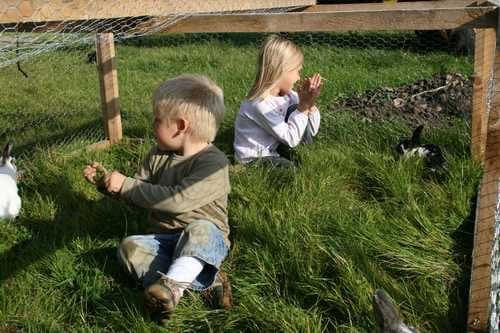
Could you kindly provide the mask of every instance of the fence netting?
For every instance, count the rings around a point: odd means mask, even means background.
[[[282,33],[300,46],[305,55],[304,76],[319,71],[326,80],[320,100],[324,110],[351,109],[367,120],[401,117],[411,126],[421,122],[446,123],[457,117],[470,118],[472,89],[471,76],[473,69],[471,41],[454,40],[453,32],[439,31],[383,31],[378,32],[320,33]],[[18,151],[29,151],[34,148],[69,144],[75,142],[88,143],[105,139],[101,114],[98,77],[95,62],[95,33],[66,33],[42,34],[5,32],[0,32],[0,41],[11,40],[8,45],[0,43],[0,78],[2,85],[0,110],[3,120],[0,124],[0,141],[14,140]],[[142,136],[150,122],[150,100],[152,91],[159,80],[183,73],[205,73],[213,78],[225,89],[228,114],[226,122],[229,126],[255,75],[258,49],[268,34],[260,33],[225,33],[159,34],[153,32],[139,36],[116,33],[117,65],[122,118],[125,136]],[[467,32],[459,38],[471,38]]]
[[[499,312],[500,304],[500,243],[500,197],[497,197],[497,202],[495,214],[494,233],[491,256],[491,301],[490,324],[490,333],[496,333],[500,332],[500,310]],[[497,193],[500,193],[500,178],[499,180]]]
[[[0,24],[0,145],[13,140],[18,160],[29,159],[34,150],[63,149],[77,149],[104,139],[98,78],[95,61],[95,39],[98,32],[114,32],[117,51],[117,64],[122,122],[125,137],[151,137],[151,93],[161,81],[182,73],[201,73],[210,76],[224,88],[227,113],[219,144],[229,147],[234,117],[255,76],[258,50],[268,33],[222,33],[162,34],[165,29],[196,15],[248,13],[278,13],[297,10],[298,6],[272,9],[233,10],[224,12],[180,13],[166,15],[150,24],[151,16],[112,19],[33,22],[29,32],[25,23]],[[303,76],[319,72],[326,80],[319,102],[322,113],[322,135],[326,136],[335,110],[349,110],[359,115],[362,121],[392,120],[396,118],[411,127],[424,123],[430,126],[449,126],[459,119],[470,125],[471,110],[474,32],[469,29],[431,31],[376,31],[279,33],[295,42],[305,54]],[[497,206],[494,250],[492,254],[492,291],[491,332],[499,332],[499,252],[500,214]],[[20,2],[0,5],[0,17],[17,8]],[[493,89],[490,78],[490,97]]]

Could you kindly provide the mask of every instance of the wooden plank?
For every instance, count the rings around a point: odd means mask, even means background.
[[[490,253],[486,253],[479,256],[477,256],[475,257],[479,260],[475,263],[477,264],[476,267],[480,268],[485,266],[489,266],[489,258],[491,258],[491,254]],[[483,279],[479,279],[477,280],[481,280]]]
[[[497,153],[500,149],[500,137],[491,137],[490,144],[493,146],[491,147],[496,149],[489,151],[490,156],[496,155]],[[495,127],[491,129],[494,130],[498,129]],[[490,121],[491,123],[491,118],[493,117],[490,117]]]
[[[181,1],[169,0],[143,0],[139,1],[131,0],[107,1],[79,0],[21,0],[11,3],[0,0],[0,23],[33,22],[85,20],[125,17],[154,16],[175,14],[219,12],[266,9],[314,5],[317,1],[313,0],[241,0],[237,1],[231,0],[206,0],[202,1],[188,0]]]
[[[484,174],[479,195],[479,200],[476,215],[470,293],[469,297],[468,332],[487,332],[490,305],[491,277],[491,253],[493,242],[496,206],[498,195],[498,180],[500,176],[500,163],[499,144],[500,128],[492,127],[487,125],[500,118],[500,92],[498,88],[500,84],[500,53],[498,49],[494,50],[488,49],[495,44],[492,39],[497,37],[493,29],[476,30],[475,78],[473,96],[473,120],[474,124],[472,129],[478,137],[486,136],[484,151],[480,151],[479,147],[472,148],[476,158],[481,152],[484,169]],[[494,86],[492,99],[493,101],[488,119],[484,119],[485,107],[486,79],[489,75],[493,72],[493,82]]]
[[[381,11],[369,10],[318,12],[294,12],[275,14],[204,15],[188,17],[173,25],[165,27],[161,32],[176,33],[225,32],[294,32],[337,31],[390,30],[428,30],[451,29],[462,27],[478,27],[483,28],[496,27],[496,7],[470,7],[453,9],[394,9]],[[163,18],[155,18],[137,27],[144,30],[149,25],[158,26]]]
[[[402,9],[419,9],[423,8],[432,9],[457,8],[461,8],[469,6],[473,6],[477,4],[477,1],[473,0],[444,0],[440,1],[427,2],[423,1],[391,3],[370,3],[359,5],[361,4],[335,4],[315,5],[304,8],[302,11],[307,12],[337,11],[376,10],[390,10],[395,8]]]
[[[480,210],[479,211],[479,215],[477,218],[481,221],[489,219],[492,215],[493,216],[496,209],[496,202],[493,204],[481,206]],[[480,232],[484,230],[490,229],[492,226],[488,226],[487,224],[483,223],[482,225],[481,223],[477,232]],[[488,197],[493,196],[493,194],[488,194]]]
[[[484,329],[482,322],[478,319],[480,318],[476,318],[473,322],[469,324],[468,331],[468,332],[473,333],[485,333],[488,331]],[[475,312],[480,313],[488,312],[489,310],[489,306],[484,306],[480,300],[469,304],[469,308],[473,308]],[[478,293],[482,291],[484,290],[479,290]]]
[[[476,302],[480,302],[482,300],[479,298],[474,297],[471,301],[472,303]],[[485,284],[486,286],[490,283],[492,282],[488,279],[487,281],[485,278],[484,282],[484,286]],[[484,287],[486,288],[478,289],[475,291],[488,291],[484,289],[488,289],[488,287]]]
[[[103,150],[109,148],[111,144],[109,140],[103,140],[90,145],[89,145],[84,148],[85,152],[91,152]]]
[[[489,283],[492,282],[488,279],[484,279],[484,284],[483,282],[484,287],[478,286],[481,287],[473,290],[475,291],[480,291],[484,289],[489,289]],[[475,301],[478,299],[474,298]]]
[[[490,253],[491,249],[491,245],[488,241],[484,241],[480,243],[476,241],[476,237],[474,237],[474,247],[475,245],[474,254],[477,257],[488,256]],[[475,266],[476,268],[485,263],[480,263],[478,262]],[[488,223],[486,221],[482,221],[483,225],[484,224]]]
[[[489,157],[491,158],[497,155],[500,155],[500,150],[498,150],[499,148],[498,147],[500,147],[500,143],[498,143],[494,145],[497,146],[496,151],[492,152],[489,152]],[[490,127],[489,127],[490,129],[492,128]]]
[[[110,141],[106,139],[101,141],[91,144],[79,149],[77,149],[66,155],[63,157],[69,157],[73,158],[74,157],[78,157],[82,155],[82,153],[86,153],[98,151],[102,150],[107,149],[111,146]]]
[[[485,206],[487,205],[482,206],[480,210],[479,211],[479,217],[480,219],[487,218],[492,215],[496,207],[496,203],[490,206]]]
[[[491,180],[485,181],[482,185],[487,187],[487,189],[492,189],[496,191],[498,186],[498,179],[493,179]]]
[[[495,216],[496,206],[496,205],[494,206],[481,208],[481,213],[483,217],[483,219],[488,219]],[[489,226],[486,226],[479,229],[478,232],[486,230],[491,230],[493,229]]]
[[[341,9],[335,11],[234,14],[221,15],[213,14],[187,16],[180,16],[174,21],[172,16],[163,16],[130,20],[125,25],[115,25],[114,32],[122,31],[135,32],[139,33],[152,30],[159,32],[173,33],[238,32],[299,32],[385,30],[433,30],[461,28],[469,27],[486,28],[497,27],[496,6],[453,8],[432,8],[424,7],[416,9],[398,9],[398,5],[392,5],[393,9],[383,10],[363,9],[365,4],[358,4],[358,9],[349,11]],[[15,27],[17,31],[38,32],[52,31],[71,32],[89,25],[96,27],[92,30],[103,31],[98,29],[110,29],[104,25],[100,26],[99,21],[50,21],[42,25],[29,22],[14,24],[0,24],[4,29]]]
[[[482,205],[487,206],[492,206],[496,205],[496,198],[492,195],[482,195],[480,201],[481,199]]]
[[[491,283],[491,279],[488,272],[486,277],[480,280],[476,280],[477,284],[478,282],[479,287],[478,289],[474,289],[474,296],[471,296],[470,305],[468,306],[472,306],[476,308],[476,311],[480,309],[485,309],[487,313],[490,306],[489,301],[488,303],[484,303],[484,301],[481,297],[482,294],[488,294],[489,292],[490,287]],[[476,326],[477,328],[477,323]]]
[[[492,28],[486,29],[475,29],[475,44],[474,67],[475,70],[473,84],[472,109],[472,137],[474,138],[471,150],[473,158],[481,162],[484,160],[484,156],[488,129],[487,108],[487,103],[488,83],[493,72],[493,68],[496,43],[496,29]]]
[[[490,208],[484,207],[486,208],[481,208],[480,214],[486,219],[488,219],[495,216],[495,210],[494,206]],[[487,230],[491,230],[491,228],[487,228]]]
[[[101,102],[105,133],[111,144],[119,142],[122,138],[122,130],[120,110],[117,73],[116,66],[114,42],[114,37],[112,33],[106,33],[102,34],[98,34],[96,40],[96,46],[97,62],[100,86]]]
[[[486,156],[488,157],[485,162],[485,168],[487,168],[489,170],[494,171],[500,169],[500,166],[497,161],[493,160],[493,158],[491,158],[499,155],[497,154],[494,155],[496,156]]]

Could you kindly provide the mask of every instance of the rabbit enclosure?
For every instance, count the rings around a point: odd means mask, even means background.
[[[498,85],[500,56],[497,52],[498,1],[453,1],[324,5],[308,0],[241,1],[221,0],[198,2],[118,1],[114,2],[18,0],[0,3],[0,145],[13,141],[18,168],[22,173],[18,184],[23,206],[16,221],[0,221],[0,331],[195,331],[374,332],[372,296],[377,287],[385,289],[399,305],[404,320],[424,332],[498,332],[498,258],[498,200],[500,116]],[[182,73],[204,73],[223,88],[227,115],[214,143],[232,159],[233,122],[255,76],[258,48],[269,33],[279,33],[294,41],[304,51],[304,77],[318,72],[327,79],[318,102],[322,120],[318,138],[312,146],[296,150],[302,165],[293,173],[230,165],[232,191],[228,199],[232,249],[224,265],[233,283],[235,306],[231,311],[210,310],[196,293],[182,299],[175,317],[161,329],[142,310],[139,290],[122,275],[114,252],[121,237],[142,232],[145,212],[103,196],[83,180],[82,171],[87,162],[96,160],[131,176],[153,143],[151,95],[160,82]],[[428,172],[419,158],[402,159],[395,153],[394,146],[423,123],[423,142],[440,145],[447,161],[447,169],[437,175]]]

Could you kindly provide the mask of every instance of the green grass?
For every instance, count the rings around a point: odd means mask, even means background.
[[[231,167],[230,215],[232,250],[223,267],[231,274],[236,307],[230,311],[210,310],[196,294],[184,296],[175,317],[165,329],[159,328],[142,310],[141,295],[121,272],[115,256],[116,246],[122,237],[143,231],[145,212],[102,196],[82,179],[82,168],[88,161],[97,160],[131,175],[152,144],[150,98],[153,89],[163,80],[184,72],[207,74],[224,88],[228,115],[216,143],[230,156],[234,115],[253,78],[257,44],[238,42],[239,38],[217,38],[210,41],[204,36],[197,39],[179,38],[173,46],[156,37],[118,47],[118,67],[125,136],[145,138],[145,142],[129,139],[107,151],[71,153],[101,136],[98,83],[94,65],[85,64],[85,48],[49,53],[21,66],[30,76],[27,80],[13,67],[0,69],[0,107],[2,139],[14,138],[25,174],[20,186],[23,203],[22,215],[13,223],[0,223],[0,330],[18,329],[30,332],[172,331],[185,332],[253,331],[258,332],[374,332],[371,296],[376,288],[385,288],[398,303],[407,321],[427,332],[464,332],[472,244],[473,206],[481,170],[469,157],[470,128],[459,119],[453,127],[425,131],[424,138],[442,146],[449,164],[449,172],[442,177],[429,177],[418,160],[398,160],[391,147],[410,130],[400,123],[362,122],[349,112],[323,113],[322,129],[315,145],[297,150],[303,165],[295,172],[280,172],[257,168]],[[304,43],[305,73],[321,72],[329,80],[318,103],[323,111],[335,99],[380,86],[396,86],[444,72],[472,73],[471,60],[441,52],[420,53],[388,48],[333,47],[319,43]],[[52,147],[67,136],[79,138]],[[27,128],[26,123],[31,121],[35,128]]]

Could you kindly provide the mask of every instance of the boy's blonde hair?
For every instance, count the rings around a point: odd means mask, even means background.
[[[155,91],[153,97],[153,109],[155,116],[162,118],[173,119],[182,117],[189,121],[190,125],[189,134],[196,140],[204,142],[211,142],[214,140],[218,130],[223,120],[225,110],[222,89],[206,76],[190,74],[185,74],[163,82]]]
[[[246,98],[249,100],[254,100],[258,98],[266,98],[270,91],[282,75],[282,74],[297,68],[303,63],[303,54],[296,44],[286,38],[276,35],[270,35],[265,41],[260,50],[258,61],[257,75],[250,91]]]

